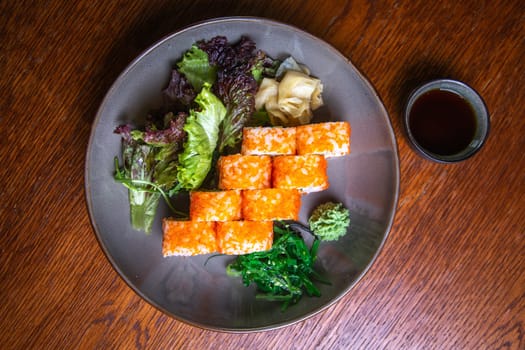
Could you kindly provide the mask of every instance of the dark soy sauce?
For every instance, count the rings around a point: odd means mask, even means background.
[[[440,155],[451,155],[459,153],[467,147],[474,137],[477,125],[476,122],[475,113],[469,103],[459,95],[453,92],[445,90],[430,90],[422,95],[414,102],[409,115],[409,127],[414,138],[420,145],[423,148],[432,153]]]

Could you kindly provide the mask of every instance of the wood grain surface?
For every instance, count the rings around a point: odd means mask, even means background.
[[[0,2],[0,348],[5,349],[168,349],[525,349],[525,4],[522,0],[362,1],[241,1],[86,1],[25,1],[5,0]],[[365,278],[339,302],[312,318],[278,330],[246,334],[227,334],[192,327],[166,316],[136,295],[113,269],[97,242],[87,211],[84,190],[84,163],[89,134],[98,106],[115,78],[139,53],[164,36],[194,22],[214,17],[236,15],[260,16],[287,22],[323,39],[347,56],[369,79],[385,103],[397,138],[401,173],[400,196],[395,221],[384,248]],[[417,156],[407,144],[401,121],[403,106],[410,91],[420,83],[439,76],[460,79],[474,87],[484,97],[491,114],[491,134],[482,151],[469,160],[453,165],[436,164]]]

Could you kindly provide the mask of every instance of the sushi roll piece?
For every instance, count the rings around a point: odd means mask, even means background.
[[[242,192],[242,211],[244,220],[261,221],[284,220],[298,220],[301,203],[301,193],[295,189],[290,189],[268,188],[270,189],[252,190],[246,190]]]
[[[231,221],[241,219],[241,215],[242,211],[241,206],[241,192],[238,190],[230,190],[226,191],[194,191],[190,192],[190,219],[193,221]]]
[[[296,131],[295,127],[245,127],[243,130],[243,139],[241,149],[241,153],[245,155],[292,155],[296,154]]]
[[[177,220],[164,218],[162,223],[163,233],[162,252],[164,257],[173,256],[191,256],[211,253],[217,251],[216,230],[216,222],[203,222],[184,220]]]
[[[350,153],[350,140],[351,128],[349,122],[328,122],[324,123],[310,124],[296,127],[296,141],[297,155],[314,154],[320,154],[326,157],[334,157],[346,155]]]
[[[273,239],[273,221],[230,221],[228,222],[217,222],[217,240],[218,252],[222,254],[233,255],[239,255],[268,250],[272,247]]]
[[[272,160],[270,156],[245,155],[237,154],[224,156],[219,158],[218,162],[219,182],[218,187],[223,190],[242,189],[256,189],[267,188],[271,186],[271,178]]]
[[[327,161],[323,155],[302,155],[300,156],[278,156],[274,158],[273,163],[272,182],[274,188],[289,189],[297,189],[306,193],[320,191],[327,189],[329,185],[327,173]]]

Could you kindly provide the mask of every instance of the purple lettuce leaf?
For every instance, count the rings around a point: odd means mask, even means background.
[[[193,102],[196,96],[196,93],[193,87],[184,75],[182,75],[177,69],[173,69],[169,83],[167,87],[162,91],[165,99],[166,108],[170,110],[182,110],[187,111]]]
[[[227,114],[222,124],[218,146],[219,153],[223,154],[227,150],[236,148],[241,140],[243,128],[251,117],[255,108],[255,96],[258,86],[257,81],[252,71],[255,66],[262,66],[262,60],[266,59],[266,55],[261,55],[256,49],[255,43],[250,39],[243,36],[236,44],[230,44],[224,36],[218,36],[206,41],[202,41],[198,43],[199,48],[207,53],[210,64],[218,66],[217,79],[213,87],[213,91],[224,103],[227,109]]]

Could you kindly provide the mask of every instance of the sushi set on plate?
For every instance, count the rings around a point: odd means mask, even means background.
[[[163,256],[179,255],[183,256],[215,253],[234,255],[240,255],[271,249],[273,240],[273,220],[298,220],[301,204],[301,195],[324,190],[329,187],[326,157],[344,156],[350,154],[350,125],[346,122],[326,122],[293,127],[244,127],[241,149],[241,153],[221,156],[218,161],[218,191],[190,191],[189,220],[181,220],[165,218],[163,222]]]
[[[133,290],[145,300],[172,317],[198,327],[233,332],[248,332],[278,328],[303,320],[327,308],[348,293],[372,265],[387,236],[393,221],[399,190],[399,168],[395,137],[386,111],[374,89],[352,63],[327,43],[295,27],[265,19],[246,17],[227,17],[201,22],[181,30],[159,41],[134,60],[120,75],[106,95],[99,109],[93,126],[87,153],[85,174],[88,208],[96,236],[110,263]],[[291,55],[323,83],[323,105],[315,111],[310,124],[285,127],[247,127],[243,129],[242,145],[238,153],[223,155],[217,159],[218,185],[215,191],[195,190],[175,195],[170,200],[179,212],[189,213],[187,218],[177,218],[166,203],[160,200],[149,235],[134,229],[130,223],[128,189],[115,181],[115,156],[121,154],[121,138],[113,132],[119,124],[140,124],[146,114],[162,104],[161,92],[169,81],[174,64],[193,44],[221,35],[234,43],[247,36],[269,56],[280,59]],[[243,284],[242,279],[229,276],[226,268],[237,256],[271,249],[273,240],[273,221],[293,220],[307,227],[309,216],[317,206],[328,201],[341,203],[351,214],[347,233],[337,241],[321,241],[318,247],[315,267],[327,282],[317,285],[321,295],[306,296],[283,311],[279,302],[257,299],[257,286]],[[304,237],[307,244],[312,244],[312,237]]]

